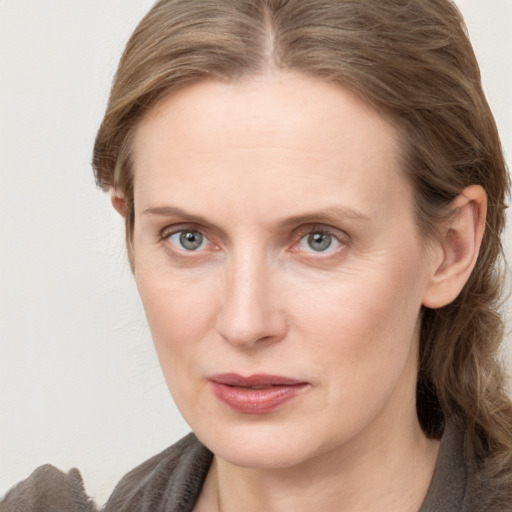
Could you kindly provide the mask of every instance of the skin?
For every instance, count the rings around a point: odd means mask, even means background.
[[[459,200],[460,213],[439,243],[424,244],[414,220],[412,188],[400,169],[398,135],[388,122],[342,87],[292,73],[271,73],[234,82],[208,81],[192,85],[166,98],[146,116],[138,128],[134,148],[135,181],[134,186],[135,211],[134,244],[135,276],[166,382],[182,414],[201,441],[216,455],[196,508],[209,511],[418,510],[427,491],[438,451],[438,442],[425,439],[414,410],[421,305],[439,307],[456,296],[474,264],[485,217],[485,195],[475,187]],[[215,397],[208,378],[228,371],[242,375],[275,374],[308,382],[302,393],[269,413],[259,415],[236,413]],[[194,250],[183,246],[180,235],[189,231],[202,243]],[[331,244],[323,251],[312,245],[310,235],[316,233]],[[124,200],[114,192],[113,204],[122,213]]]

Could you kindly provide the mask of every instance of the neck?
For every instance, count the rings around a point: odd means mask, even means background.
[[[254,512],[300,512],[314,510],[357,512],[416,511],[420,508],[431,481],[440,442],[426,439],[415,416],[407,421],[403,417],[392,420],[392,425],[362,433],[350,446],[332,450],[291,468],[267,469],[242,468],[219,458],[215,457],[196,510],[214,512],[232,512],[243,510]]]

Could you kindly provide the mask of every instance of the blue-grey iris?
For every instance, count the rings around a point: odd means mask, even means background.
[[[187,250],[192,251],[198,249],[202,245],[204,236],[200,232],[194,231],[183,231],[180,235],[180,242],[181,246]]]
[[[316,232],[318,233],[311,233],[308,237],[307,241],[309,246],[315,251],[319,252],[324,251],[329,248],[332,242],[332,236],[328,234],[322,233]]]

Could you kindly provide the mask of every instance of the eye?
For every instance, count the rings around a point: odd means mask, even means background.
[[[342,244],[336,236],[328,232],[319,230],[317,231],[313,231],[307,234],[300,239],[297,245],[298,249],[303,252],[314,253],[324,253],[331,252],[342,246]]]
[[[167,239],[171,245],[181,250],[192,252],[196,252],[205,249],[210,243],[206,237],[199,231],[195,230],[181,230],[173,233],[168,236]]]

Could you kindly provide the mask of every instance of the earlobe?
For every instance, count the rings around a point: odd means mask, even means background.
[[[452,203],[452,213],[443,230],[437,249],[440,256],[435,264],[424,296],[423,305],[433,309],[442,307],[452,302],[458,295],[469,278],[477,260],[485,228],[487,205],[487,196],[485,191],[481,186],[473,185],[465,188],[462,192]]]
[[[111,202],[116,211],[123,217],[127,216],[126,215],[126,202],[124,197],[122,193],[118,190],[113,187],[110,190],[110,194]]]

